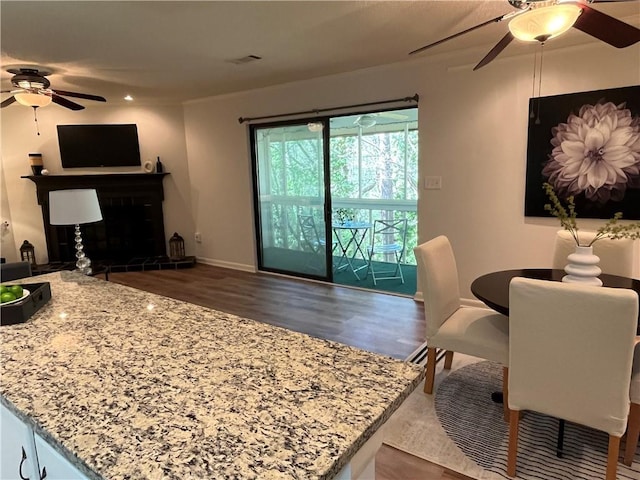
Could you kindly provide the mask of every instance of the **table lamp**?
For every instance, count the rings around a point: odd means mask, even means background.
[[[51,225],[75,225],[75,241],[76,255],[77,261],[75,270],[88,275],[92,274],[91,261],[85,254],[83,250],[82,240],[80,230],[80,224],[84,224],[97,222],[103,219],[101,212],[96,189],[71,189],[52,191],[49,194],[49,205],[50,221]]]

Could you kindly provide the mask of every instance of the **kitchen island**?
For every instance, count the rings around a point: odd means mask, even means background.
[[[25,324],[0,327],[0,401],[88,478],[259,479],[278,478],[319,479],[342,477],[356,455],[378,435],[381,426],[424,377],[422,368],[362,350],[70,272],[60,272],[26,279],[22,283],[51,282],[52,299]]]

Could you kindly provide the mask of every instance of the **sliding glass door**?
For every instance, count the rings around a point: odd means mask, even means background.
[[[258,266],[260,270],[318,279],[361,288],[370,288],[408,295],[415,294],[416,276],[415,259],[413,252],[417,238],[417,186],[418,142],[417,108],[325,117],[284,122],[250,125],[258,253]],[[401,235],[385,235],[379,252],[373,252],[374,232],[381,222],[400,222],[407,226]],[[373,277],[373,270],[389,274]]]
[[[256,218],[256,228],[258,240],[258,261],[260,270],[293,274],[330,281],[331,269],[331,259],[326,246],[331,245],[329,232],[327,228],[326,179],[327,166],[323,122],[305,123],[288,123],[265,126],[251,126],[252,151],[255,157],[253,163]]]

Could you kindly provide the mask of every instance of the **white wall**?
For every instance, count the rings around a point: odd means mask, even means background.
[[[266,115],[403,97],[419,93],[420,175],[440,175],[443,179],[442,191],[420,190],[419,217],[421,242],[443,233],[450,238],[457,256],[462,295],[471,298],[469,287],[475,277],[493,270],[522,267],[550,267],[555,233],[559,228],[558,221],[550,218],[524,218],[523,210],[526,158],[528,101],[532,93],[533,54],[500,58],[476,73],[470,70],[483,54],[474,50],[434,61],[427,58],[380,68],[203,100],[185,105],[188,160],[191,174],[193,212],[197,229],[203,233],[203,243],[197,246],[197,256],[212,263],[249,269],[255,267],[255,255],[250,158],[247,126],[238,124],[237,118]],[[594,42],[587,45],[545,52],[541,96],[640,84],[640,45],[621,50]],[[598,227],[599,221],[580,221],[580,228]],[[640,261],[636,255],[635,276],[640,278]]]
[[[6,239],[2,244],[2,255],[11,259],[25,238],[34,243],[39,263],[47,260],[40,207],[36,203],[35,184],[19,176],[31,174],[26,153],[33,151],[43,152],[44,164],[53,173],[85,173],[80,170],[61,170],[55,124],[86,123],[138,123],[143,161],[160,155],[170,175],[165,178],[165,226],[167,239],[175,230],[185,238],[187,254],[196,254],[202,262],[249,270],[256,268],[248,126],[237,123],[239,118],[382,100],[420,94],[420,176],[442,175],[443,190],[420,190],[419,215],[421,242],[443,233],[451,239],[458,261],[462,295],[471,298],[469,284],[478,275],[501,268],[550,266],[557,220],[549,218],[524,218],[523,209],[527,135],[527,109],[532,87],[533,55],[502,56],[476,73],[470,69],[484,54],[484,48],[446,57],[420,58],[409,62],[193,102],[180,106],[142,107],[91,106],[76,113],[52,104],[38,112],[41,136],[36,136],[32,110],[14,104],[2,110],[2,178],[0,195],[2,219],[10,220],[15,242]],[[545,52],[542,96],[640,84],[640,45],[620,50],[595,42],[587,45]],[[581,228],[597,228],[599,221],[580,221]],[[95,173],[133,170],[117,168],[90,170]],[[201,232],[203,240],[199,245],[192,240],[194,231]],[[636,254],[635,276],[640,278],[640,255]]]
[[[117,107],[88,105],[83,111],[72,111],[54,104],[37,110],[40,136],[37,135],[32,109],[16,104],[2,110],[2,177],[0,201],[2,201],[2,219],[10,220],[14,242],[7,238],[2,243],[2,253],[9,261],[19,257],[19,248],[25,238],[35,246],[37,262],[44,263],[48,262],[41,208],[37,203],[35,183],[19,177],[32,174],[27,155],[30,151],[43,153],[44,166],[53,174],[92,174],[142,172],[142,167],[122,167],[83,169],[62,169],[58,147],[56,124],[137,123],[142,161],[153,160],[159,155],[169,175],[164,178],[165,200],[163,204],[166,242],[175,230],[185,237],[186,254],[194,254],[193,230],[193,219],[191,215],[189,173],[186,158],[186,149],[182,106],[137,107],[133,105]]]

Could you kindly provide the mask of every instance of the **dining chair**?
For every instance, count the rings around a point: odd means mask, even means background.
[[[640,337],[636,337],[636,342],[633,359],[633,363],[630,390],[629,394],[630,398],[630,409],[627,427],[625,452],[623,462],[626,466],[631,466],[636,452],[640,435]]]
[[[4,263],[0,264],[0,281],[5,282],[32,276],[31,263],[24,261],[20,262],[12,262]]]
[[[513,477],[516,472],[520,412],[530,410],[609,433],[606,480],[615,480],[620,441],[626,427],[629,410],[629,393],[635,336],[638,320],[638,297],[635,292],[627,289],[588,286],[516,277],[510,283],[509,297],[510,309],[508,400],[510,415],[507,475]]]
[[[634,239],[613,239],[604,237],[600,239],[593,244],[593,253],[600,258],[599,266],[603,273],[628,277],[632,277],[633,271]],[[556,235],[553,259],[553,268],[558,269],[564,269],[568,262],[567,257],[569,254],[574,253],[576,245],[575,241],[569,232],[565,230],[559,230]],[[578,233],[581,244],[586,245],[594,238],[597,232],[579,230]]]
[[[504,390],[506,385],[509,345],[509,321],[507,317],[489,309],[461,305],[457,267],[452,247],[446,236],[439,236],[418,246],[414,250],[418,265],[418,274],[423,292],[426,324],[427,353],[426,376],[424,392],[432,395],[435,378],[436,363],[445,357],[444,369],[450,369],[454,351],[500,363],[504,366],[503,390],[505,403],[509,393]]]
[[[405,282],[401,266],[401,262],[404,256],[407,232],[407,219],[393,220],[384,220],[378,219],[374,221],[370,245],[367,249],[368,258],[367,275],[372,274],[373,284],[376,286],[378,281],[399,279],[403,285]],[[379,266],[377,272],[373,261],[373,257],[382,256],[382,260],[388,262],[391,258],[395,265],[393,270],[381,270]]]

